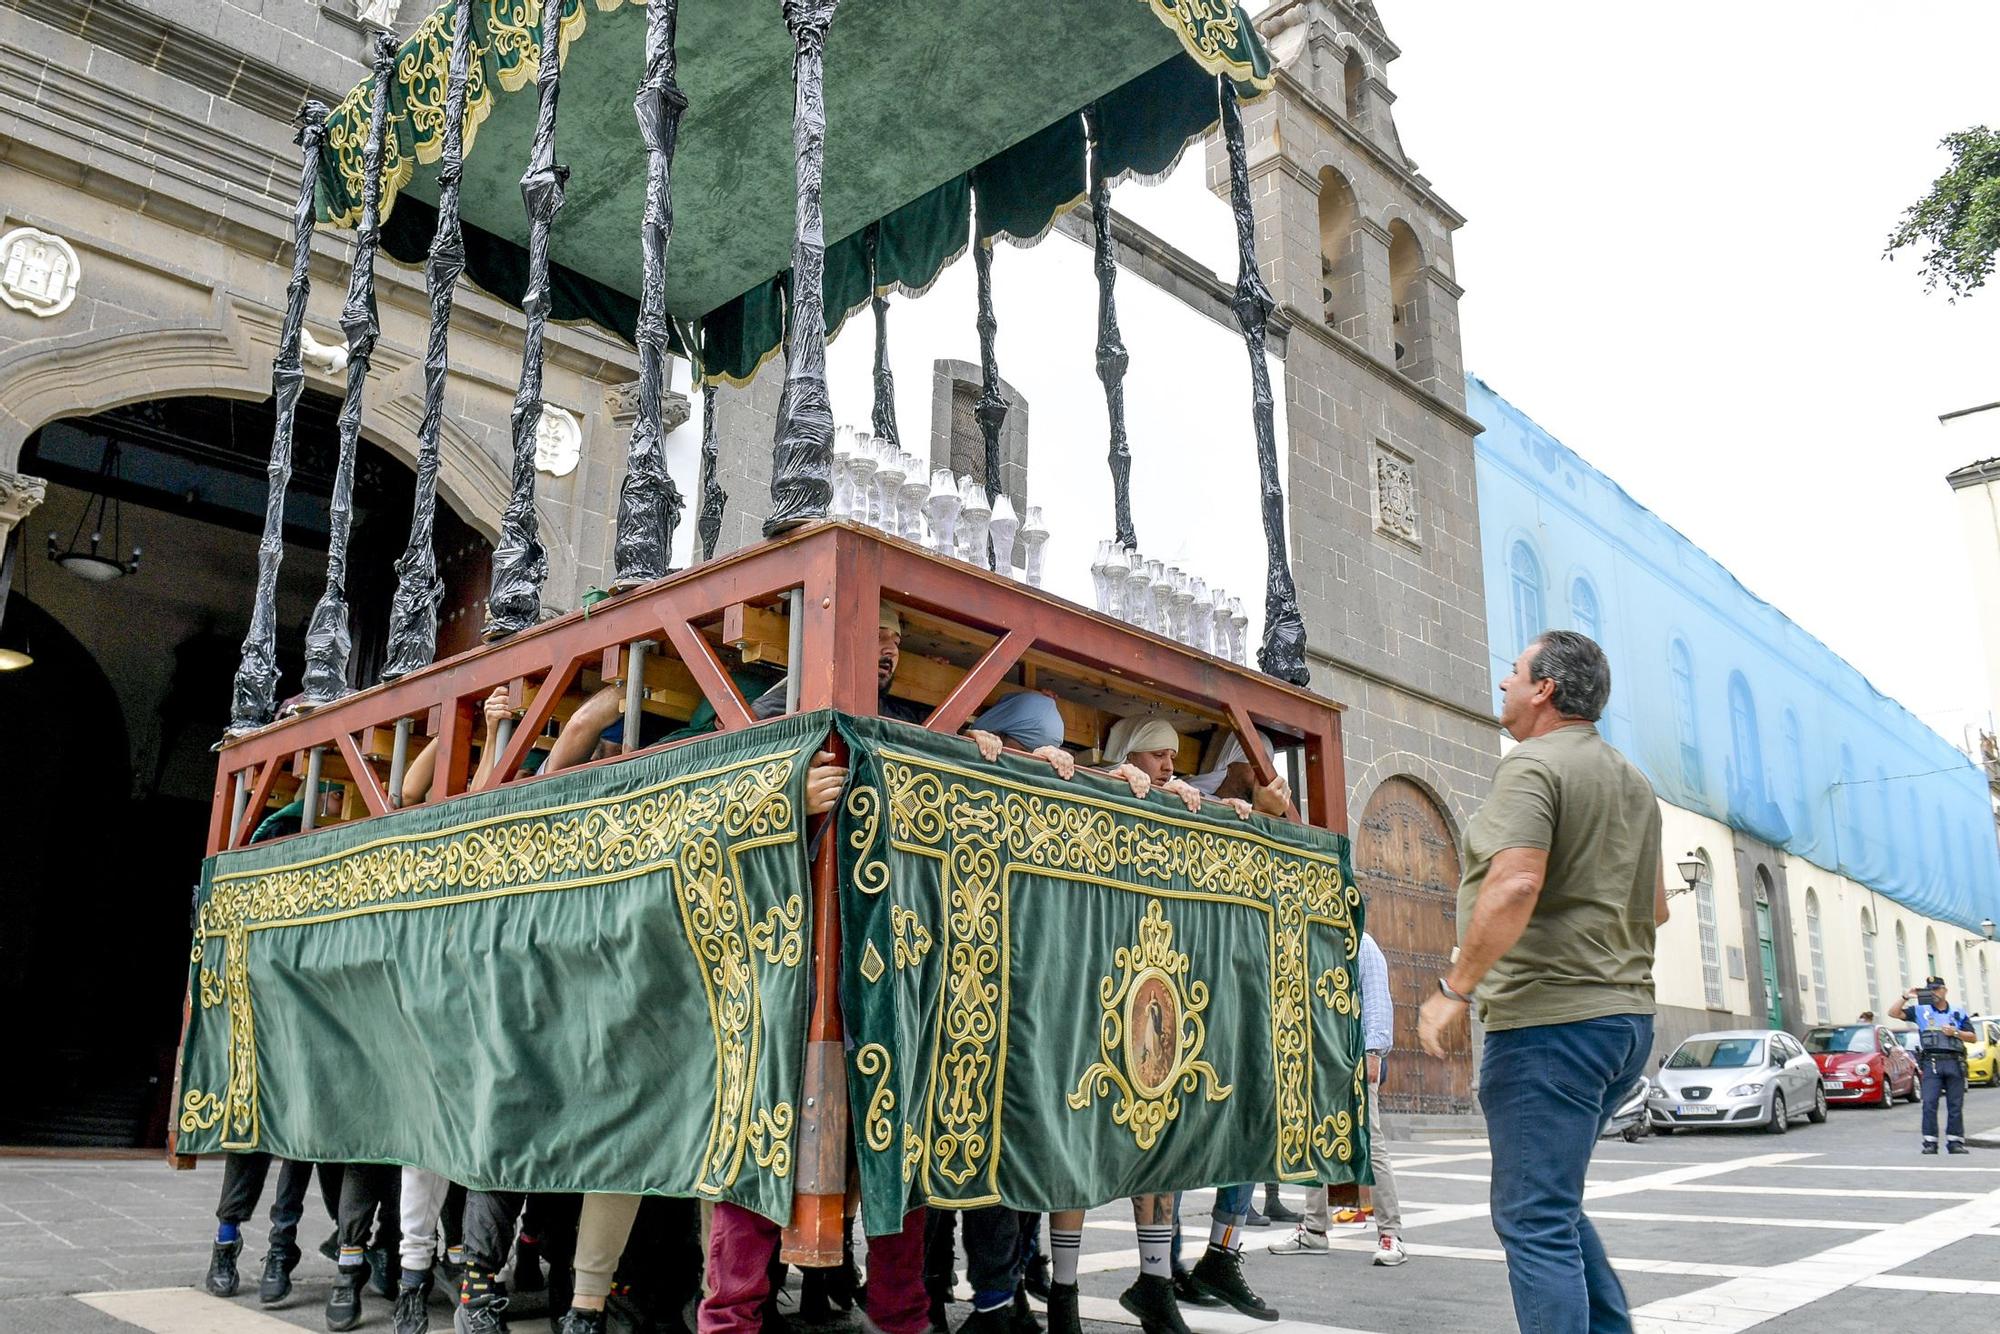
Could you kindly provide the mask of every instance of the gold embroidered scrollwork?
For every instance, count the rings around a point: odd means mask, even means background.
[[[881,821],[881,792],[873,785],[855,784],[846,797],[846,813],[859,824],[849,837],[849,846],[860,855],[854,865],[852,878],[856,890],[866,894],[879,894],[888,884],[888,866],[879,856],[870,857],[869,853],[875,844]]]
[[[225,997],[225,990],[222,978],[204,966],[199,973],[198,986],[200,1006],[204,1009],[212,1008],[222,1003]]]
[[[933,938],[929,930],[923,926],[918,912],[893,904],[890,911],[892,932],[894,940],[894,965],[899,970],[917,968],[932,948]]]
[[[179,1128],[182,1133],[191,1134],[200,1130],[206,1130],[214,1126],[223,1113],[223,1100],[214,1094],[191,1088],[183,1096]]]
[[[761,951],[768,964],[796,967],[802,959],[803,909],[801,895],[791,894],[783,904],[775,904],[768,908],[762,920],[751,927],[749,937],[752,948]]]
[[[916,1168],[924,1159],[926,1148],[922,1135],[913,1127],[905,1123],[903,1132],[902,1179],[906,1182],[912,1180]]]
[[[1188,980],[1190,957],[1173,948],[1174,929],[1158,899],[1150,899],[1137,928],[1138,945],[1117,947],[1112,962],[1123,976],[1105,975],[1100,982],[1100,1058],[1087,1067],[1066,1102],[1075,1111],[1116,1090],[1118,1095],[1111,1108],[1114,1123],[1129,1128],[1140,1150],[1150,1150],[1165,1127],[1181,1115],[1181,1094],[1201,1092],[1208,1102],[1224,1102],[1234,1090],[1222,1083],[1213,1066],[1201,1057],[1207,1031],[1201,1015],[1209,1000],[1206,982]]]
[[[774,1176],[783,1177],[788,1175],[791,1162],[791,1147],[789,1141],[793,1125],[793,1111],[790,1104],[782,1102],[769,1109],[758,1108],[746,1133],[746,1144],[756,1165],[769,1169]]]
[[[1315,993],[1326,1006],[1343,1015],[1355,1013],[1350,976],[1345,968],[1336,966],[1321,972],[1315,982]]]
[[[1355,1127],[1355,1121],[1346,1110],[1341,1110],[1322,1118],[1313,1131],[1313,1147],[1323,1156],[1334,1158],[1343,1163],[1350,1161],[1353,1156],[1352,1133]]]
[[[886,1047],[878,1043],[870,1043],[858,1049],[855,1056],[856,1071],[865,1078],[880,1078],[868,1101],[864,1119],[864,1138],[868,1147],[875,1152],[887,1152],[895,1143],[895,1131],[889,1117],[896,1104],[895,1092],[889,1087],[892,1063],[891,1057]]]

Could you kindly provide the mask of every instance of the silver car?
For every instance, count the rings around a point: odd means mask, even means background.
[[[1684,1127],[1764,1128],[1772,1133],[1785,1133],[1793,1119],[1803,1115],[1816,1124],[1826,1121],[1827,1105],[1817,1064],[1799,1041],[1784,1031],[1767,1029],[1711,1032],[1688,1037],[1665,1059],[1653,1082],[1648,1104],[1652,1129],[1663,1135]]]

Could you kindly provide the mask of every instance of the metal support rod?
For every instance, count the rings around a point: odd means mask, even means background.
[[[563,204],[568,168],[555,159],[556,116],[559,97],[561,2],[544,3],[537,59],[538,108],[529,164],[520,184],[530,225],[527,282],[521,306],[526,322],[520,382],[510,416],[512,436],[511,497],[503,512],[499,541],[495,544],[484,637],[491,641],[531,627],[541,620],[540,589],[547,576],[547,553],[539,537],[535,504],[536,438],[543,407],[544,334],[552,300],[549,273],[551,224]]]
[[[304,377],[300,356],[301,334],[310,288],[309,268],[316,213],[316,189],[328,110],[324,104],[308,99],[302,107],[296,143],[302,148],[303,167],[293,214],[293,264],[272,372],[275,420],[268,466],[266,508],[259,546],[255,598],[232,689],[231,719],[226,734],[243,735],[269,723],[274,715],[277,674],[275,655],[277,577],[282,556],[285,500],[291,471],[293,429]]]
[[[630,755],[641,748],[641,722],[645,697],[644,660],[653,641],[643,639],[631,642],[627,649],[623,732],[623,752]]]
[[[788,594],[788,653],[786,683],[786,714],[797,712],[800,697],[804,631],[804,590],[792,589]]]
[[[391,808],[400,808],[403,804],[402,788],[407,774],[409,744],[413,728],[413,719],[406,717],[396,720],[388,781],[388,800]]]
[[[701,451],[701,506],[697,529],[702,549],[702,559],[706,561],[713,558],[728,497],[720,484],[718,476],[719,455],[716,419],[716,387],[712,384],[703,384],[703,421]]]
[[[247,809],[249,794],[245,771],[239,769],[234,775],[231,809],[231,822],[229,828],[232,832],[241,828],[245,811]]]
[[[316,746],[309,751],[306,777],[303,794],[301,824],[301,831],[311,831],[317,827],[320,793],[319,793],[324,753],[324,746]]]
[[[338,453],[329,506],[327,582],[309,620],[306,634],[302,703],[306,706],[326,705],[351,692],[348,676],[352,642],[345,585],[352,520],[354,479],[365,385],[379,331],[373,269],[380,242],[380,203],[389,103],[397,43],[387,32],[377,32],[374,39],[373,84],[368,139],[364,147],[362,206],[347,294],[340,319],[348,350],[345,393],[337,424]]]
[[[887,348],[888,304],[880,289],[877,269],[880,228],[879,220],[868,227],[866,245],[872,308],[875,326],[873,374],[873,399],[871,420],[875,441],[892,449],[900,449],[900,440],[895,418],[894,383]]]
[[[500,720],[495,730],[493,763],[497,764],[499,757],[505,753],[511,742],[516,725],[516,719],[511,715]]]
[[[647,153],[645,199],[641,231],[643,274],[636,333],[640,361],[637,416],[629,443],[626,473],[621,488],[616,531],[614,589],[630,588],[665,576],[671,569],[673,540],[684,502],[665,466],[662,409],[669,331],[666,301],[666,256],[673,230],[670,177],[679,121],[688,101],[677,84],[675,43],[678,0],[651,0],[647,7],[644,74],[635,98],[635,111]]]
[[[823,80],[826,35],[838,0],[781,0],[784,17],[795,44],[795,82],[794,139],[796,183],[795,232],[786,349],[786,377],[777,419],[771,487],[771,513],[762,527],[768,538],[828,515],[831,497],[833,423],[825,368],[824,291],[825,250],[822,193],[827,122]]]
[[[1100,113],[1095,103],[1086,107],[1083,113],[1089,152],[1089,183],[1094,243],[1094,270],[1098,287],[1098,322],[1095,354],[1097,374],[1104,387],[1109,425],[1108,462],[1113,484],[1114,526],[1116,541],[1129,550],[1138,548],[1131,512],[1129,476],[1130,456],[1123,388],[1129,357],[1118,323],[1114,290],[1117,268],[1110,224],[1110,189],[1102,158]]]
[[[380,679],[390,682],[433,661],[436,652],[439,608],[444,593],[437,571],[433,533],[440,460],[440,436],[448,368],[448,334],[457,283],[466,264],[460,217],[464,122],[471,46],[471,0],[457,0],[450,52],[438,183],[438,217],[425,265],[430,319],[424,363],[424,402],[418,432],[418,458],[410,537],[404,553],[395,564],[398,580],[389,616],[388,648]],[[391,791],[392,804],[400,801],[400,793]]]
[[[1305,660],[1306,634],[1288,558],[1284,492],[1278,469],[1273,397],[1266,355],[1266,324],[1274,302],[1258,271],[1243,129],[1234,83],[1226,76],[1218,76],[1221,124],[1229,161],[1231,200],[1238,245],[1239,273],[1231,305],[1248,351],[1253,393],[1253,423],[1259,468],[1261,509],[1267,550],[1267,573],[1263,639],[1257,665],[1267,674],[1301,687],[1310,684],[1310,672]]]
[[[1000,435],[1008,410],[1000,385],[995,346],[997,323],[992,297],[992,240],[974,235],[973,244],[977,284],[977,326],[981,357],[981,386],[974,412],[984,439],[984,485],[990,505],[1003,495]]]

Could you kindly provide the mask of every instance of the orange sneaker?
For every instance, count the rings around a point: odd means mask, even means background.
[[[1341,1208],[1332,1214],[1331,1221],[1336,1226],[1360,1226],[1372,1222],[1373,1212],[1372,1208],[1359,1208],[1350,1206]]]

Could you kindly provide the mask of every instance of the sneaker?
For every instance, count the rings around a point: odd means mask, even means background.
[[[291,1274],[297,1262],[297,1256],[274,1250],[266,1255],[259,1286],[259,1302],[266,1307],[280,1305],[289,1297],[292,1287]]]
[[[1955,1142],[1948,1144],[1948,1154],[1955,1155],[1966,1154],[1971,1151],[1962,1143]]]
[[[1178,1309],[1173,1282],[1164,1276],[1141,1274],[1118,1299],[1123,1308],[1140,1319],[1144,1334],[1191,1334]]]
[[[325,1319],[328,1330],[337,1332],[353,1329],[361,1322],[361,1295],[368,1282],[368,1269],[364,1266],[339,1267],[326,1302]]]
[[[1271,1321],[1279,1319],[1279,1313],[1250,1288],[1243,1275],[1240,1253],[1211,1246],[1191,1272],[1191,1280],[1194,1286],[1221,1300],[1242,1314],[1257,1319]]]
[[[240,1283],[237,1262],[243,1244],[240,1234],[235,1240],[228,1242],[214,1242],[211,1259],[202,1285],[210,1294],[219,1298],[229,1298],[235,1296]]]
[[[399,1282],[393,1314],[393,1334],[429,1334],[428,1304],[431,1288],[428,1272],[423,1280],[417,1283]]]
[[[557,1334],[606,1334],[608,1326],[606,1311],[602,1310],[581,1310],[573,1307],[562,1317]]]
[[[1302,1221],[1303,1215],[1285,1205],[1281,1198],[1274,1198],[1266,1200],[1264,1211],[1265,1216],[1274,1224],[1297,1224]]]
[[[494,1274],[479,1270],[468,1264],[465,1269],[453,1320],[454,1334],[507,1334],[503,1317],[508,1305],[508,1296]]]
[[[1079,1313],[1079,1285],[1072,1284],[1051,1284],[1047,1301],[1048,1334],[1082,1334]]]
[[[1271,1246],[1268,1253],[1278,1255],[1325,1254],[1331,1249],[1326,1233],[1314,1231],[1302,1225],[1295,1230],[1292,1236]]]
[[[1178,1303],[1203,1307],[1220,1307],[1222,1302],[1196,1286],[1188,1269],[1181,1267],[1173,1270],[1172,1283],[1172,1292]]]
[[[516,1245],[512,1278],[512,1290],[518,1292],[543,1291],[546,1285],[540,1258],[539,1242],[524,1236],[519,1238]]]
[[[1936,1144],[1932,1143],[1925,1143],[1921,1149],[1921,1153],[1927,1155],[1934,1155],[1938,1153],[1938,1148]]]
[[[1338,1226],[1365,1226],[1372,1221],[1373,1208],[1346,1206],[1334,1212],[1331,1218],[1331,1224]]]
[[[1394,1266],[1404,1264],[1408,1257],[1398,1238],[1394,1234],[1384,1233],[1379,1236],[1377,1249],[1371,1263],[1381,1266]]]

